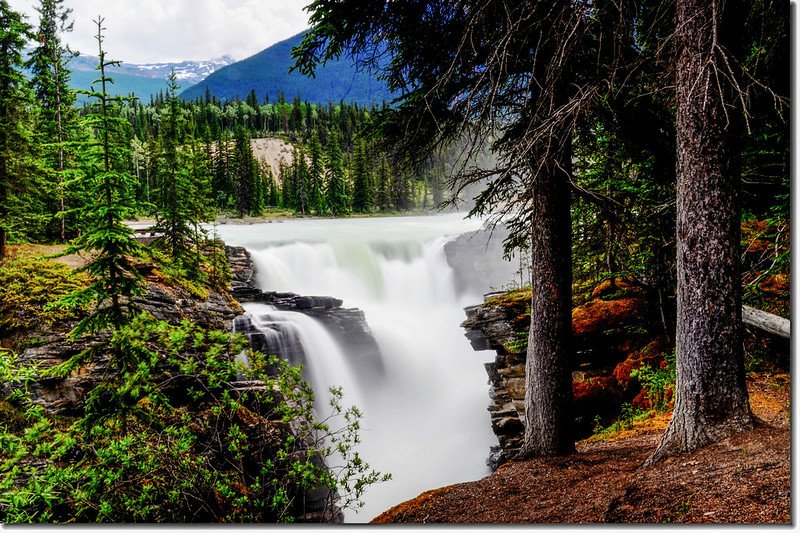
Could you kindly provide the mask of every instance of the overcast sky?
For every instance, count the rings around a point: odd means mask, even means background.
[[[243,59],[275,43],[298,33],[307,27],[308,15],[302,8],[312,0],[65,0],[64,5],[73,9],[74,31],[65,35],[65,41],[83,53],[96,55],[97,45],[95,40],[96,28],[93,22],[100,13],[105,19],[106,28],[104,46],[110,58],[130,63],[169,62],[184,60],[203,60],[229,55],[237,59]],[[28,15],[28,22],[38,26],[38,15],[33,7],[39,4],[39,0],[9,0],[12,7]]]

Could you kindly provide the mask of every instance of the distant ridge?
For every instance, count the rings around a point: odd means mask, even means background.
[[[303,33],[277,43],[246,59],[221,68],[208,76],[205,80],[183,91],[181,97],[187,100],[194,100],[204,96],[206,89],[220,100],[245,99],[251,90],[255,91],[260,102],[267,96],[273,103],[281,90],[289,101],[298,96],[303,100],[315,103],[337,102],[341,100],[365,105],[376,104],[391,100],[392,96],[385,83],[366,70],[359,70],[349,58],[334,60],[316,69],[316,78],[308,78],[297,72],[288,73],[292,65],[291,50],[301,42]]]

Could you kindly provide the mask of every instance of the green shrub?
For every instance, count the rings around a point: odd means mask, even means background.
[[[243,338],[216,331],[205,331],[187,322],[177,327],[141,315],[115,332],[109,342],[95,348],[93,356],[76,357],[48,375],[68,374],[102,351],[111,352],[112,376],[87,395],[83,415],[74,419],[51,415],[32,402],[25,391],[27,384],[42,377],[37,369],[20,365],[9,351],[0,355],[0,377],[16,388],[8,399],[25,420],[24,425],[0,408],[0,520],[6,523],[55,522],[289,522],[313,510],[319,514],[304,519],[318,519],[340,507],[358,507],[366,486],[389,478],[371,469],[356,452],[360,412],[340,406],[341,391],[332,391],[333,413],[343,420],[321,422],[314,419],[313,392],[301,376],[301,370],[273,357],[250,352],[250,369],[233,364],[233,356],[245,346]],[[263,386],[238,391],[232,384],[239,378],[262,381]],[[311,508],[307,494],[321,494],[324,507]]]
[[[676,376],[676,362],[675,353],[673,352],[666,356],[666,365],[662,368],[657,368],[647,365],[641,367],[632,371],[631,376],[637,379],[646,392],[651,402],[652,408],[657,412],[664,412],[668,410],[675,384]]]
[[[0,338],[7,338],[23,330],[32,329],[39,325],[48,326],[77,317],[81,310],[57,308],[48,305],[66,295],[86,287],[89,281],[86,274],[75,272],[66,265],[41,258],[13,258],[0,263]]]

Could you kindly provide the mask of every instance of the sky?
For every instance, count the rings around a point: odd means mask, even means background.
[[[185,60],[204,60],[228,55],[238,60],[248,57],[277,42],[297,34],[308,26],[308,14],[302,9],[312,0],[64,0],[64,6],[72,8],[73,32],[64,35],[64,40],[73,48],[87,55],[97,55],[96,28],[94,21],[100,15],[104,16],[105,37],[104,46],[109,58],[129,63],[174,62]],[[28,23],[38,26],[37,0],[9,0],[11,7],[28,15]]]

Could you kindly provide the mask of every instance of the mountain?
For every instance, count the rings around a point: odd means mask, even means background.
[[[186,88],[199,82],[220,68],[231,64],[235,61],[229,56],[203,61],[186,61],[171,63],[157,63],[135,64],[123,63],[113,68],[112,73],[160,80],[162,82],[166,80],[171,70],[175,71],[179,84]],[[93,71],[97,64],[97,58],[90,56],[79,56],[70,61],[70,68],[74,71]]]
[[[392,96],[384,82],[365,70],[359,70],[351,59],[345,58],[331,61],[317,68],[315,78],[307,78],[297,72],[288,73],[294,62],[291,56],[291,49],[301,43],[302,33],[278,43],[250,57],[219,69],[197,84],[183,91],[181,97],[187,100],[194,100],[204,96],[206,90],[221,100],[243,99],[254,89],[260,101],[266,95],[273,103],[281,90],[289,100],[297,96],[303,100],[318,103],[336,102],[341,100],[358,103],[363,105],[376,104],[391,100]]]
[[[166,81],[171,70],[175,71],[179,85],[184,89],[199,82],[218,69],[234,62],[231,57],[225,56],[220,58],[203,61],[186,61],[171,63],[156,63],[138,64],[122,63],[108,68],[108,74],[115,82],[107,88],[110,94],[117,96],[137,95],[145,104],[149,101],[150,96],[166,90]],[[95,69],[98,61],[97,57],[80,55],[71,59],[68,66],[71,71],[70,88],[78,90],[88,90],[93,82],[98,78],[98,73]],[[86,95],[78,95],[78,103],[82,104],[87,100]]]

